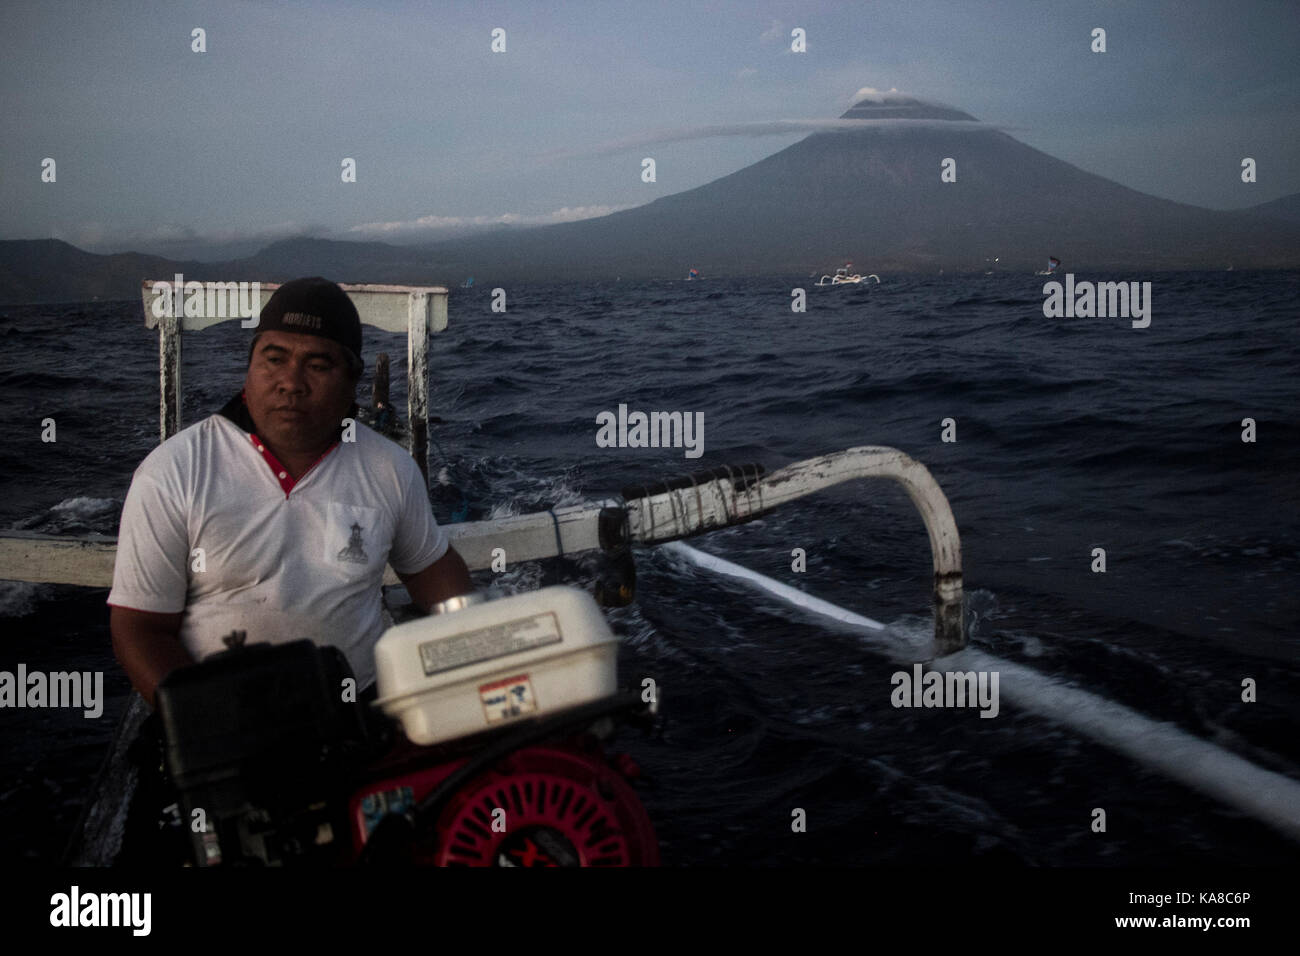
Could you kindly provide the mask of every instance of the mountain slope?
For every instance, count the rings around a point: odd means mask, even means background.
[[[1269,202],[1263,203],[1249,208],[1244,212],[1295,223],[1300,223],[1300,193],[1294,193]]]

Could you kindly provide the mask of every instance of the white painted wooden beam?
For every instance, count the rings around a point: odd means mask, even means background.
[[[40,583],[68,584],[90,587],[111,587],[117,540],[111,537],[85,537],[55,536],[13,531],[0,532],[0,579]]]

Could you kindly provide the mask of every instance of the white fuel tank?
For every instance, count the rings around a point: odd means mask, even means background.
[[[388,629],[375,646],[378,704],[389,717],[400,721],[408,738],[419,745],[430,745],[497,727],[514,720],[547,714],[615,694],[617,641],[595,601],[585,591],[565,586],[553,586],[414,620]]]

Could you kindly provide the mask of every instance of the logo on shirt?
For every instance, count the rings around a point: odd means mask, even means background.
[[[354,521],[351,526],[351,534],[348,544],[338,552],[338,560],[353,563],[364,564],[368,563],[369,559],[362,546],[362,528]]]

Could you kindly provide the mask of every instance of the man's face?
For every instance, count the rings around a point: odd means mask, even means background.
[[[350,379],[345,350],[334,341],[317,336],[268,330],[257,339],[245,379],[245,401],[259,436],[280,452],[305,454],[321,451],[336,439],[342,420],[351,410],[355,394],[355,381]]]

